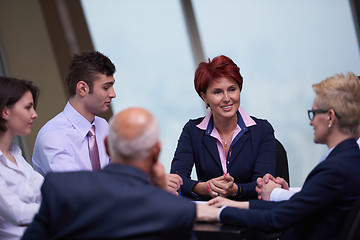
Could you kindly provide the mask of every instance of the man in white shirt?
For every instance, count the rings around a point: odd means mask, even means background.
[[[281,201],[290,199],[293,195],[301,190],[301,187],[291,187],[290,189],[288,184],[284,179],[279,177],[275,178],[270,174],[266,174],[263,178],[258,178],[257,181],[258,185],[256,188],[256,190],[258,194],[258,198],[263,200],[270,201]],[[329,153],[330,153],[332,149],[330,149],[320,160],[319,162],[326,158]],[[360,149],[360,138],[358,138],[357,142]],[[358,135],[360,135],[360,126],[358,131]]]
[[[105,119],[101,118],[95,115],[108,111],[112,98],[116,97],[113,85],[115,81],[113,75],[116,69],[114,65],[109,58],[98,52],[87,52],[74,56],[69,65],[66,79],[69,95],[69,99],[63,111],[45,124],[40,130],[37,136],[32,159],[33,163],[34,169],[43,175],[50,171],[60,171],[95,170],[103,167],[109,163],[110,159],[106,152],[104,144],[104,140],[108,132],[109,126]],[[91,160],[89,150],[89,130],[95,128],[96,144],[94,144],[98,151],[96,160]]]

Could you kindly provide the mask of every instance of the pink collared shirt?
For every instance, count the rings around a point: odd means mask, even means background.
[[[214,127],[210,135],[216,139],[219,156],[221,161],[222,167],[224,174],[227,173],[227,165],[226,161],[225,150],[223,146],[221,138],[216,128]],[[250,127],[251,126],[256,125],[256,123],[245,111],[240,105],[238,110],[244,122],[246,127]],[[204,130],[205,132],[207,128],[211,117],[212,115],[212,111],[210,110],[202,121],[202,122],[197,125],[198,128]],[[241,128],[237,123],[237,125],[234,131],[230,144],[230,146],[235,137],[241,132]],[[228,154],[231,155],[231,149],[230,149]]]

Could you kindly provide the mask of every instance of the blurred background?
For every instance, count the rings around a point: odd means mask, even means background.
[[[27,159],[31,161],[32,149],[37,132],[43,124],[63,109],[67,100],[64,77],[68,63],[74,53],[98,49],[113,61],[117,68],[115,88],[117,96],[112,103],[112,110],[103,116],[107,119],[114,113],[131,106],[142,106],[154,113],[160,123],[163,148],[160,159],[168,173],[182,127],[190,119],[206,115],[205,106],[194,89],[193,80],[195,70],[199,62],[221,55],[229,56],[240,68],[244,81],[240,105],[251,115],[269,120],[275,130],[275,135],[285,147],[289,161],[291,186],[300,186],[309,172],[317,163],[322,154],[326,151],[326,146],[313,144],[313,130],[309,123],[306,111],[311,108],[314,95],[311,85],[339,72],[353,72],[360,76],[359,25],[360,4],[352,0],[275,0],[271,1],[259,0],[101,0],[0,0],[0,74],[34,81],[41,89],[38,110],[39,117],[30,136],[18,139]]]

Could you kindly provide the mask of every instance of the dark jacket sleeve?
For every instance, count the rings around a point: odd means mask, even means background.
[[[242,189],[242,193],[236,197],[240,200],[247,199],[257,199],[257,194],[255,188],[257,185],[256,181],[258,177],[263,177],[266,173],[275,174],[276,162],[276,144],[274,135],[274,131],[270,123],[266,120],[260,120],[253,117],[258,124],[249,128],[249,132],[251,144],[245,146],[253,149],[249,150],[249,155],[248,160],[253,159],[254,168],[251,172],[251,178],[246,182],[236,182]],[[246,153],[245,149],[243,152]]]

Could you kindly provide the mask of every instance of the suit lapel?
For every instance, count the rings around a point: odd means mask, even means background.
[[[221,171],[221,172],[223,171],[222,168],[221,163],[217,146],[216,141],[217,140],[209,135],[204,135],[203,138],[203,142],[208,151],[211,155],[213,160],[214,160]]]
[[[247,141],[249,141],[249,136],[248,132],[245,132],[235,143],[230,150],[229,156],[228,159],[229,163],[228,165],[228,169],[232,164],[234,159],[236,159],[238,155],[242,150],[245,145],[246,145]],[[241,134],[241,133],[242,132],[238,133]]]
[[[249,139],[249,135],[247,126],[246,126],[244,121],[241,116],[239,112],[237,112],[238,120],[238,125],[240,126],[241,130],[232,142],[230,146],[230,148],[229,155],[227,159],[228,165],[228,170],[231,165],[232,165],[233,161],[241,151]]]

